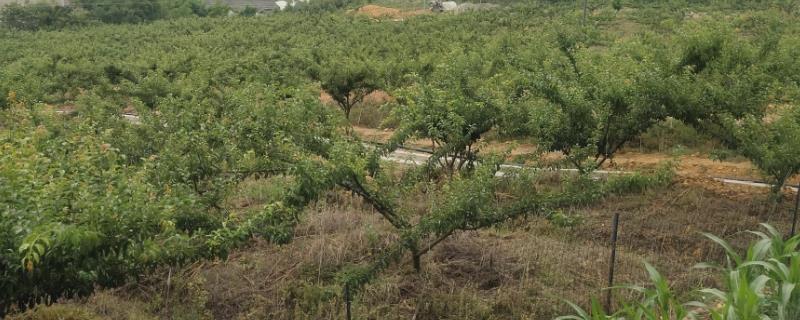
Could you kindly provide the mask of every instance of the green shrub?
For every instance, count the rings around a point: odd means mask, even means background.
[[[713,143],[712,138],[706,134],[699,132],[694,128],[676,119],[670,118],[656,124],[641,135],[638,140],[634,140],[628,145],[639,148],[643,151],[665,152],[678,146],[683,146],[687,148],[696,150],[710,147]]]
[[[158,0],[75,0],[76,4],[87,10],[91,16],[105,23],[138,23],[150,21],[157,19],[161,17],[161,8]]]
[[[121,0],[75,0],[76,6],[63,6],[44,4],[43,3],[22,5],[15,3],[5,6],[0,11],[0,20],[9,28],[28,31],[61,29],[66,27],[90,25],[98,22],[113,23],[138,23],[152,21],[158,19],[169,19],[193,16],[203,17],[209,15],[209,10],[212,10],[212,15],[218,15],[222,7],[217,5],[207,8],[202,0]],[[226,9],[223,14],[228,14]]]
[[[71,26],[80,26],[89,24],[91,21],[85,12],[79,9],[76,10],[71,7],[66,7],[42,4],[24,5],[13,3],[3,7],[0,11],[0,19],[7,27],[19,30],[34,31],[42,29],[58,29]]]
[[[583,223],[583,217],[576,215],[566,214],[563,209],[558,209],[547,215],[546,217],[550,223],[558,227],[563,228],[569,228],[574,227]]]
[[[168,19],[193,16],[205,17],[208,13],[204,1],[200,0],[159,0],[159,6],[161,11],[159,15],[161,18]]]
[[[231,7],[227,5],[220,3],[216,3],[213,5],[209,6],[206,10],[206,15],[210,17],[220,17],[227,16],[230,11],[231,11]]]
[[[623,5],[622,0],[612,0],[612,7],[616,12],[620,11],[623,7]]]
[[[258,12],[256,8],[250,6],[246,6],[239,14],[241,16],[246,17],[250,17],[255,16]]]
[[[142,109],[140,125],[133,125],[119,117],[119,107],[93,95],[85,95],[78,103],[80,116],[71,120],[22,104],[2,111],[3,127],[0,131],[0,228],[0,305],[7,308],[14,304],[24,306],[65,296],[81,296],[91,293],[96,286],[113,287],[134,279],[160,265],[174,265],[205,258],[224,256],[234,247],[257,235],[280,244],[290,241],[300,208],[314,200],[317,185],[307,184],[281,193],[281,198],[248,215],[229,217],[220,206],[235,183],[249,177],[291,172],[286,163],[303,153],[305,146],[311,147],[330,137],[325,123],[330,117],[321,106],[298,99],[285,106],[253,101],[252,91],[236,94],[218,104],[211,102],[197,104],[192,111],[176,100],[170,100],[155,114]],[[309,125],[298,130],[299,121]]]
[[[631,174],[621,174],[616,177],[610,178],[605,186],[606,192],[614,194],[627,193],[640,193],[652,188],[668,186],[673,180],[675,173],[675,162],[668,162],[664,164],[652,174],[633,173]]]

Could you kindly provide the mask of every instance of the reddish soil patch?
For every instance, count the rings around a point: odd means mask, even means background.
[[[410,17],[422,14],[429,14],[431,10],[421,9],[409,11],[403,11],[395,8],[391,8],[374,5],[366,5],[355,10],[355,13],[359,14],[363,14],[375,19],[382,18],[388,18],[401,20],[407,17]]]
[[[369,15],[369,16],[374,18],[387,17],[399,17],[402,12],[398,9],[378,6],[376,5],[367,5],[362,7],[361,7],[356,10],[357,13]]]

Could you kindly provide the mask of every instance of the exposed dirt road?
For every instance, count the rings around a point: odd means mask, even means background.
[[[624,172],[631,171],[656,169],[667,161],[674,160],[677,166],[676,171],[682,183],[700,184],[707,188],[735,197],[744,193],[762,192],[768,185],[759,182],[765,179],[750,162],[745,160],[735,161],[717,161],[700,154],[690,154],[674,156],[662,154],[626,151],[618,154],[613,160],[604,166],[602,173]],[[411,140],[405,146],[412,149],[401,149],[388,156],[386,160],[410,164],[418,164],[424,162],[428,156],[426,152],[413,150],[414,148],[425,149],[431,149],[430,141],[420,140]],[[483,150],[496,151],[500,152],[511,149],[511,158],[535,154],[536,145],[512,142],[489,142],[484,145]],[[360,127],[356,127],[354,131],[364,140],[379,143],[387,142],[393,133],[391,130],[383,130]],[[556,161],[563,157],[557,153],[548,153],[542,156],[549,161]],[[790,180],[790,184],[796,184],[800,179],[796,177]]]

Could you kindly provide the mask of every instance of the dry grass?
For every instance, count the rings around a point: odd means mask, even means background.
[[[567,209],[572,214],[581,215],[585,222],[574,228],[559,228],[540,218],[517,221],[494,229],[456,234],[423,258],[423,271],[416,275],[408,261],[392,267],[357,296],[353,307],[358,319],[547,319],[569,312],[562,299],[586,304],[592,296],[601,295],[606,280],[610,218],[614,212],[622,213],[616,283],[647,284],[647,279],[641,262],[650,261],[671,280],[672,286],[681,294],[716,281],[707,274],[690,268],[697,262],[721,258],[721,251],[701,235],[701,231],[719,234],[741,247],[750,239],[742,231],[757,229],[758,222],[768,222],[781,229],[788,226],[788,215],[764,215],[759,202],[762,196],[730,198],[696,184],[677,184],[670,188],[638,195],[610,198],[594,206]],[[104,318],[113,319],[342,319],[342,294],[335,275],[349,264],[367,261],[396,239],[392,228],[360,201],[346,193],[329,193],[325,198],[308,209],[303,224],[297,228],[296,239],[288,245],[276,246],[257,241],[233,254],[226,260],[200,263],[180,270],[162,270],[143,283],[112,291],[101,291],[87,300],[58,305],[54,311],[87,315],[84,319]],[[271,194],[267,191],[241,194],[252,203],[260,203]],[[246,184],[254,188],[259,184],[252,181]],[[618,291],[617,296],[632,294]],[[21,319],[40,319],[28,316]]]

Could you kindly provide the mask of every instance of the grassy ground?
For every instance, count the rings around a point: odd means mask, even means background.
[[[423,271],[417,275],[407,260],[390,269],[356,297],[353,308],[357,319],[549,319],[569,311],[562,299],[586,304],[591,296],[600,295],[606,280],[611,215],[621,212],[617,283],[647,284],[642,262],[650,261],[668,277],[676,291],[684,294],[694,288],[717,281],[703,272],[691,269],[697,262],[721,259],[722,251],[699,233],[710,232],[731,240],[741,248],[750,238],[744,231],[757,229],[760,222],[770,223],[782,230],[788,229],[789,201],[784,202],[779,214],[767,215],[763,203],[764,195],[759,190],[730,187],[727,193],[688,181],[680,181],[667,188],[629,196],[609,198],[594,206],[565,209],[565,216],[579,217],[580,223],[570,227],[560,227],[539,218],[514,222],[492,230],[462,233],[449,239],[423,258]],[[203,262],[183,268],[166,268],[138,283],[114,290],[101,290],[91,297],[38,308],[17,319],[342,319],[343,313],[342,294],[334,275],[345,265],[368,260],[393,241],[389,226],[360,201],[344,193],[330,193],[326,198],[309,208],[293,242],[283,247],[257,242],[232,254],[227,260]],[[274,181],[248,181],[230,203],[231,207],[244,212],[274,197]],[[543,177],[542,182],[557,181],[559,177]]]

